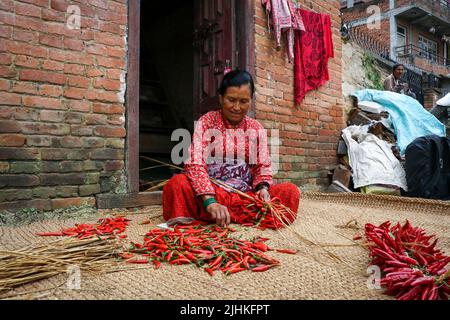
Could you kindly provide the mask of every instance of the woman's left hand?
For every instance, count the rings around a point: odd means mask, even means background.
[[[270,202],[270,194],[268,190],[266,188],[262,188],[262,189],[256,192],[256,195],[264,201],[268,202],[269,200]]]

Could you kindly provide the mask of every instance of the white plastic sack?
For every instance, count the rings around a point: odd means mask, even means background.
[[[369,101],[365,100],[367,101],[362,101],[358,102],[358,107],[362,110],[368,112],[377,114],[382,112],[384,111],[384,107],[380,104],[376,102],[372,101]]]
[[[353,172],[354,187],[357,188],[377,184],[391,185],[399,187],[407,191],[406,174],[398,159],[394,155],[391,150],[391,145],[387,142],[378,138],[374,135],[367,132],[368,126],[350,126],[342,131],[342,136],[346,143],[348,148],[349,162]]]
[[[442,98],[440,99],[436,102],[437,105],[446,107],[450,107],[450,93],[449,93]]]

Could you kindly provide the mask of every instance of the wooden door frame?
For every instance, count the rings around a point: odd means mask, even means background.
[[[97,195],[97,208],[104,208],[133,207],[161,204],[162,196],[162,192],[139,192],[139,88],[140,26],[141,0],[128,0],[128,52],[127,57],[128,61],[126,83],[127,88],[126,95],[126,122],[125,165],[127,176],[127,181],[128,193],[124,194],[101,194]],[[254,0],[224,0],[227,1],[235,1],[235,12],[233,13],[236,23],[237,48],[238,54],[237,61],[241,68],[243,67],[253,75],[255,70],[255,55],[254,51],[255,43],[254,31],[255,33],[254,17],[255,13]],[[254,102],[249,115],[254,117]]]

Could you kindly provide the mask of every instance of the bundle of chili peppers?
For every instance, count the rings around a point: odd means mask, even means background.
[[[245,226],[255,226],[260,229],[277,229],[282,228],[294,222],[297,215],[288,208],[282,204],[280,198],[275,197],[266,203],[257,197],[247,197],[240,200],[241,201],[236,201],[229,209],[233,222]]]
[[[399,223],[393,226],[389,220],[377,227],[371,224],[365,225],[365,234],[369,244],[370,255],[373,259],[371,264],[379,266],[384,275],[379,284],[387,287],[386,294],[394,296],[399,300],[435,300],[442,299],[447,300],[450,293],[450,272],[446,267],[450,261],[450,257],[443,254],[442,250],[436,249],[437,239],[432,240],[436,235],[427,235],[424,229],[412,226],[408,220],[403,226]]]
[[[166,262],[172,265],[193,264],[203,269],[213,277],[215,271],[221,271],[227,275],[249,270],[256,272],[262,272],[279,265],[279,261],[266,255],[265,252],[272,250],[264,243],[269,239],[258,237],[252,241],[236,239],[228,236],[236,230],[229,228],[222,228],[218,226],[207,226],[201,222],[196,222],[190,225],[175,226],[173,230],[169,229],[164,230],[158,228],[150,230],[144,238],[144,244],[134,243],[128,253],[122,253],[122,258],[127,259],[128,263],[142,264],[153,263],[155,268],[159,268],[162,262]],[[282,253],[295,254],[296,250],[275,250]],[[142,255],[143,259],[134,257],[134,253]]]
[[[76,237],[82,239],[90,238],[94,236],[118,235],[124,232],[130,220],[121,216],[113,218],[107,218],[99,219],[98,224],[75,224],[75,227],[64,229],[59,232],[41,233],[36,234],[39,236],[69,236]],[[120,235],[119,238],[126,238],[126,235]]]

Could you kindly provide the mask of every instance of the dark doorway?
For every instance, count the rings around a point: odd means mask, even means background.
[[[174,174],[174,170],[162,167],[149,170],[140,170],[158,165],[141,157],[152,157],[170,164],[170,154],[172,147],[177,142],[171,142],[171,134],[175,128],[185,128],[192,132],[194,121],[202,114],[217,107],[217,87],[228,59],[232,68],[238,66],[254,74],[254,25],[255,5],[254,0],[187,0],[157,1],[128,0],[128,63],[126,105],[127,114],[126,163],[128,178],[128,194],[101,194],[97,196],[97,207],[102,208],[131,207],[161,203],[161,192],[143,192],[155,185],[157,181],[169,178]],[[248,115],[254,116],[254,105]]]
[[[194,28],[194,1],[178,0],[170,1],[141,1],[140,63],[139,131],[140,177],[140,191],[145,191],[159,184],[173,175],[173,170],[167,167],[154,167],[158,165],[147,158],[155,159],[171,164],[170,158],[171,150],[175,143],[171,141],[171,133],[178,128],[185,128],[192,131],[194,118],[193,106],[194,80],[194,48],[192,42],[192,36]]]

